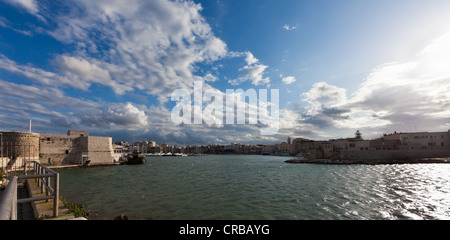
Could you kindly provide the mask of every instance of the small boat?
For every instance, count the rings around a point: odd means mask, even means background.
[[[129,154],[126,164],[132,165],[137,164],[144,164],[146,162],[145,157],[141,156],[139,152],[135,152],[130,156]]]
[[[187,156],[187,154],[183,153],[175,153],[171,156]]]
[[[146,156],[151,157],[159,157],[164,155],[160,152],[156,153],[147,153]]]

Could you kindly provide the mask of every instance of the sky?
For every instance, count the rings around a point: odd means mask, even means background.
[[[65,134],[68,129],[87,130],[91,135],[112,137],[114,142],[150,140],[173,145],[228,144],[232,142],[259,144],[274,144],[286,141],[287,137],[320,140],[353,137],[358,129],[364,139],[373,139],[392,132],[449,131],[450,125],[450,0],[320,0],[314,1],[292,0],[190,0],[180,1],[158,0],[80,0],[76,1],[2,0],[0,4],[0,131],[28,131],[31,119],[33,132],[49,134]],[[205,90],[212,89],[225,98],[227,89],[279,90],[279,127],[275,135],[261,135],[262,124],[207,124],[174,124],[170,115],[179,102],[170,98],[176,89],[187,89],[192,92],[194,82],[200,82]],[[250,101],[239,99],[236,103],[250,108],[259,108]]]

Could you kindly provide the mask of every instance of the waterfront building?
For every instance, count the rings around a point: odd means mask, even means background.
[[[169,148],[168,150],[169,145],[165,143],[161,144],[160,145],[161,152],[166,153],[168,153]]]
[[[291,153],[297,154],[302,153],[308,155],[312,159],[319,159],[323,158],[328,159],[355,160],[394,159],[425,158],[443,158],[450,157],[450,130],[446,132],[423,132],[401,133],[386,134],[380,138],[369,140],[365,140],[357,138],[333,139],[326,141],[315,141],[299,138],[293,140]]]
[[[156,144],[156,141],[149,141],[148,144],[149,149],[150,148],[158,146]]]
[[[113,144],[113,161],[116,163],[120,162],[124,157],[126,151],[127,153],[128,149],[127,147],[125,150],[125,147],[120,145]]]
[[[281,153],[289,153],[290,151],[291,144],[286,142],[282,142],[279,146],[279,149]],[[290,143],[290,140],[289,141]]]

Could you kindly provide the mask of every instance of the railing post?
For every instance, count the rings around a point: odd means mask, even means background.
[[[54,187],[53,192],[54,190],[54,195],[53,212],[54,217],[56,217],[58,216],[59,200],[59,173],[56,173],[54,176]]]
[[[36,175],[37,173],[37,165],[38,167],[37,162],[33,162],[33,169],[34,173],[32,174]],[[36,182],[39,180],[37,178],[33,178],[35,179],[35,183]]]
[[[48,193],[48,186],[50,186],[50,182],[48,181],[50,181],[50,177],[46,177],[46,181],[45,194],[46,196],[50,195]],[[49,199],[47,199],[46,202],[49,202]]]
[[[41,170],[41,166],[39,165],[37,165],[37,170],[36,174],[40,174]],[[40,186],[41,182],[40,178],[37,178],[37,182],[38,188]]]
[[[45,183],[44,185],[45,180],[44,182],[44,177],[39,178],[41,179],[41,183],[40,188],[41,186],[41,191],[39,192],[43,193],[44,191]],[[45,169],[42,167],[41,166],[41,170],[40,174],[44,174],[45,173]]]
[[[13,199],[11,208],[12,208],[11,216],[11,220],[17,220],[17,189],[17,176],[15,176],[15,185],[13,191]]]

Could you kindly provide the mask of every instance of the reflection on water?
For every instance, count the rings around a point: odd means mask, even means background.
[[[145,165],[101,167],[72,169],[61,169],[61,194],[71,201],[82,203],[96,215],[93,217],[111,219],[120,214],[127,214],[133,219],[309,219],[450,219],[450,165],[442,164],[382,165],[329,165],[285,164],[287,158],[268,156],[198,156],[194,157],[154,157]]]

